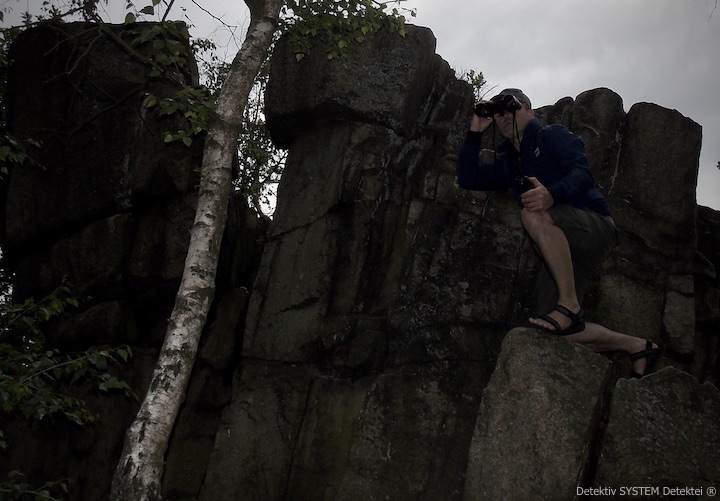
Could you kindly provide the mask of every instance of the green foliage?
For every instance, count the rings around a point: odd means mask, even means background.
[[[287,152],[276,148],[271,139],[264,117],[264,96],[269,77],[270,60],[268,58],[261,68],[250,94],[243,115],[243,127],[237,143],[239,165],[238,176],[234,183],[236,190],[245,196],[248,201],[259,213],[268,214],[272,212],[277,185],[281,176],[285,163]]]
[[[183,42],[188,41],[190,36],[185,23],[164,22],[146,26],[137,31],[136,35],[129,44],[133,48],[146,47],[150,46],[152,50],[148,52],[147,62],[151,65],[150,78],[156,78],[162,77],[182,83],[182,75],[187,74],[187,63],[190,56],[189,50]]]
[[[25,481],[24,476],[20,471],[10,471],[8,474],[8,479],[0,483],[0,499],[5,500],[41,500],[48,501],[64,499],[69,496],[68,480],[63,480],[52,482],[47,482],[43,485],[39,487],[33,487]]]
[[[29,156],[29,147],[40,147],[40,142],[30,139],[23,141],[5,132],[0,134],[0,180],[8,175],[11,169],[16,166],[26,165],[26,164],[38,166],[40,165]]]
[[[187,85],[186,80],[189,73],[188,62],[193,56],[189,41],[189,34],[185,25],[181,23],[165,22],[143,28],[129,44],[135,50],[146,48],[149,55],[147,61],[151,65],[150,78],[170,80],[176,83],[178,88],[171,97],[160,97],[150,92],[146,92],[143,105],[149,109],[156,109],[161,116],[179,115],[183,117],[181,129],[164,133],[164,142],[182,141],[187,147],[192,144],[193,138],[205,131],[215,103],[212,95],[205,86]]]
[[[30,299],[21,304],[12,304],[8,298],[7,289],[0,302],[0,416],[33,422],[62,417],[78,425],[86,425],[94,422],[98,417],[88,409],[82,399],[70,395],[73,390],[93,388],[101,395],[119,392],[135,399],[134,393],[128,384],[110,373],[111,365],[128,362],[133,353],[127,345],[111,349],[94,348],[80,353],[63,353],[56,349],[46,349],[43,330],[49,322],[79,305],[78,299],[70,296],[68,287],[64,284],[40,301]],[[0,494],[2,499],[54,499],[51,493],[67,493],[67,481],[49,482],[38,488],[29,487],[20,472],[10,472],[7,478],[0,483]],[[0,428],[0,449],[7,449],[9,439]]]
[[[237,176],[233,181],[235,191],[243,195],[256,212],[270,216],[273,210],[276,188],[283,170],[287,153],[275,147],[271,139],[266,125],[264,111],[264,97],[269,75],[271,50],[261,67],[248,97],[248,101],[243,113],[242,128],[237,141],[237,148],[239,165]],[[216,96],[229,72],[230,64],[217,57],[217,47],[211,39],[197,39],[191,44],[200,70],[200,75],[203,86],[212,97]]]
[[[471,85],[475,97],[475,101],[481,100],[488,91],[484,88],[487,84],[482,72],[476,72],[473,70],[468,70],[462,72],[459,76],[460,79],[467,82]]]
[[[200,84],[206,88],[211,95],[216,95],[220,90],[229,72],[231,65],[230,63],[221,59],[217,54],[217,47],[213,40],[203,38],[191,39],[191,47],[199,68]]]
[[[138,14],[145,15],[151,15],[155,14],[155,9],[161,2],[161,0],[152,0],[152,5],[147,5],[138,11],[134,12],[135,6],[131,0],[127,0],[126,7],[126,14],[124,22],[128,24],[136,22],[138,18]]]
[[[21,30],[17,28],[9,28],[11,29],[0,30],[0,180],[6,177],[12,168],[17,166],[29,164],[34,165],[38,165],[29,154],[31,148],[40,146],[39,142],[32,139],[28,139],[22,140],[8,133],[6,125],[5,95],[6,91],[7,71],[9,63],[7,55],[8,48],[14,39],[20,34]]]
[[[131,349],[126,346],[113,349],[93,349],[80,353],[61,353],[58,349],[49,350],[45,348],[43,329],[49,321],[63,314],[67,309],[77,307],[79,303],[76,298],[70,297],[68,287],[63,285],[39,302],[30,299],[18,305],[7,302],[0,305],[0,412],[5,415],[19,414],[28,421],[38,421],[60,415],[79,425],[93,422],[96,417],[86,407],[83,401],[67,394],[65,390],[75,388],[91,380],[101,393],[118,390],[129,396],[133,395],[131,388],[124,382],[108,372],[110,362],[127,362],[131,355]],[[0,447],[6,445],[0,441]]]
[[[149,109],[156,108],[160,116],[168,116],[180,114],[185,118],[185,127],[176,131],[167,131],[164,135],[164,142],[182,141],[186,146],[190,146],[194,137],[206,130],[210,114],[214,106],[214,101],[206,89],[188,86],[184,86],[171,97],[167,98],[160,98],[148,92],[143,104]]]
[[[282,29],[289,34],[291,43],[298,60],[309,54],[313,39],[317,39],[327,47],[326,54],[329,60],[345,53],[352,42],[362,43],[367,36],[383,29],[405,36],[405,18],[397,7],[388,12],[388,5],[399,4],[405,0],[393,0],[386,2],[374,0],[288,0],[283,8]],[[414,17],[415,11],[402,10]]]

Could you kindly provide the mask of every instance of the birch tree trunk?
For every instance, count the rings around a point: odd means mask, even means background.
[[[242,117],[253,82],[270,46],[284,0],[245,0],[251,12],[251,20],[244,43],[234,59],[228,76],[219,94],[217,106],[210,121],[203,156],[198,203],[183,275],[162,348],[147,392],[138,414],[126,434],[124,448],[112,481],[110,499],[116,501],[161,500],[161,481],[169,438],[185,395],[188,382],[195,360],[200,338],[215,291],[216,270],[221,240],[226,224],[229,197],[231,192],[231,163],[234,155]]]

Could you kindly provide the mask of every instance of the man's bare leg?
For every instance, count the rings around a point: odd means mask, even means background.
[[[617,351],[625,353],[629,355],[643,351],[646,347],[647,340],[614,331],[613,331],[601,325],[588,322],[584,331],[564,337],[569,340],[587,347],[596,353],[613,352]],[[633,370],[639,374],[644,375],[647,369],[647,358],[641,358],[633,362]],[[653,343],[653,348],[658,348],[657,344]]]
[[[581,308],[577,296],[575,285],[573,264],[569,245],[566,236],[562,229],[555,225],[553,219],[547,211],[531,212],[524,208],[521,212],[521,221],[525,229],[545,263],[551,276],[555,282],[558,290],[558,304],[563,305],[574,313],[578,313]],[[558,322],[563,330],[571,324],[571,320],[566,316],[554,310],[547,315]],[[530,318],[529,321],[533,324],[551,330],[555,329],[550,323],[538,318]]]
[[[534,243],[558,289],[558,303],[576,313],[581,309],[575,288],[574,271],[570,249],[565,233],[556,225],[548,212],[544,211],[533,212],[523,209],[520,214],[523,226]],[[648,342],[644,339],[613,331],[601,325],[587,322],[583,331],[565,336],[568,340],[583,345],[597,353],[610,352],[623,352],[630,355],[644,351]],[[571,319],[559,312],[554,311],[547,315],[558,322],[563,330],[571,324]],[[633,371],[642,375],[646,374],[648,359],[643,357],[633,362]],[[530,318],[530,323],[551,331],[555,330],[554,326],[539,318]],[[658,345],[653,342],[652,347],[657,350]]]

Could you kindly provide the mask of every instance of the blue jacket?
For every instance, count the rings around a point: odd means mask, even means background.
[[[595,186],[595,181],[589,168],[584,145],[580,137],[574,134],[562,125],[553,125],[542,127],[537,119],[533,119],[526,125],[519,154],[508,139],[498,144],[496,159],[491,163],[481,163],[479,157],[481,147],[482,133],[469,131],[459,153],[457,171],[460,188],[472,190],[511,190],[519,202],[520,196],[514,182],[515,178],[521,175],[537,178],[549,191],[553,197],[555,204],[567,204],[580,209],[590,209],[601,215],[610,215],[606,199]]]

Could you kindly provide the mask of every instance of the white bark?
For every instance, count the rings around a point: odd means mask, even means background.
[[[236,139],[240,131],[242,115],[255,77],[271,43],[284,0],[245,0],[251,11],[251,21],[246,38],[232,64],[230,72],[220,92],[217,107],[210,122],[203,157],[198,204],[183,275],[162,348],[146,395],[137,416],[127,432],[123,451],[112,482],[110,499],[116,501],[153,500],[161,499],[161,482],[168,441],[185,394],[196,356],[199,341],[215,291],[215,278],[221,239],[226,225],[229,195],[231,191],[231,164],[235,151]]]

